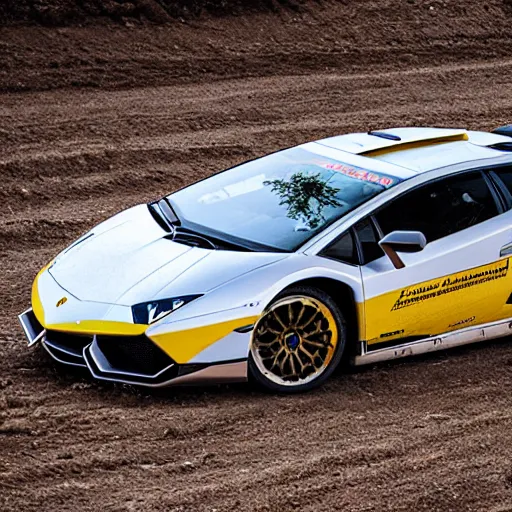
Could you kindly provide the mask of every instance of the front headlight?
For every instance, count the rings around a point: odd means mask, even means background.
[[[144,324],[149,325],[159,320],[168,314],[176,310],[184,305],[201,296],[202,295],[189,295],[175,298],[164,299],[141,303],[132,306],[132,310],[133,320],[135,324]]]

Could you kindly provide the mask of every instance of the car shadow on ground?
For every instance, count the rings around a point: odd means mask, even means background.
[[[96,394],[94,401],[116,404],[127,401],[134,404],[164,402],[170,404],[185,404],[212,401],[228,401],[240,398],[255,402],[272,397],[280,397],[275,393],[265,391],[252,382],[215,385],[180,386],[163,388],[150,388],[95,380],[86,369],[67,367],[53,361],[41,347],[41,357],[31,358],[32,375],[44,379],[52,379],[57,387],[64,389],[71,387],[78,393],[87,390],[88,400],[93,399],[92,395]],[[512,366],[512,336],[481,344],[476,344],[358,367],[352,366],[346,362],[339,366],[324,386],[310,393],[348,392],[354,379],[363,379],[368,384],[378,387],[383,375],[410,380],[419,372],[426,372],[430,368],[448,363],[455,365],[474,365],[474,359],[485,358],[486,362],[491,358],[495,358],[496,365]]]

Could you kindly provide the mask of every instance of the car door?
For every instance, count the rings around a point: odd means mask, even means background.
[[[512,214],[504,198],[486,173],[479,171],[469,171],[434,180],[404,193],[354,226],[364,263],[361,268],[365,299],[364,308],[364,335],[368,350],[425,338],[467,327],[484,324],[512,317],[512,278],[510,256],[512,244]],[[422,231],[428,243],[423,250],[413,253],[399,253],[406,266],[397,270],[378,245],[378,240],[387,234],[397,230]]]

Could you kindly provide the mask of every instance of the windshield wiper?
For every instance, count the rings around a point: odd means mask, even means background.
[[[208,248],[205,243],[209,245],[211,249],[251,252],[252,249],[244,245],[239,244],[232,240],[229,240],[224,237],[212,235],[211,233],[207,233],[202,230],[193,229],[191,226],[186,225],[177,229],[172,238],[175,241],[180,241],[192,238],[203,241],[202,248]]]

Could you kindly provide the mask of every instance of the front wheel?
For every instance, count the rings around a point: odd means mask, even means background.
[[[270,390],[286,393],[307,391],[322,384],[332,373],[342,358],[346,337],[345,321],[335,302],[327,293],[315,288],[302,286],[289,289],[278,295],[265,311],[255,325],[253,330],[249,358],[249,370],[252,377],[260,384]]]

